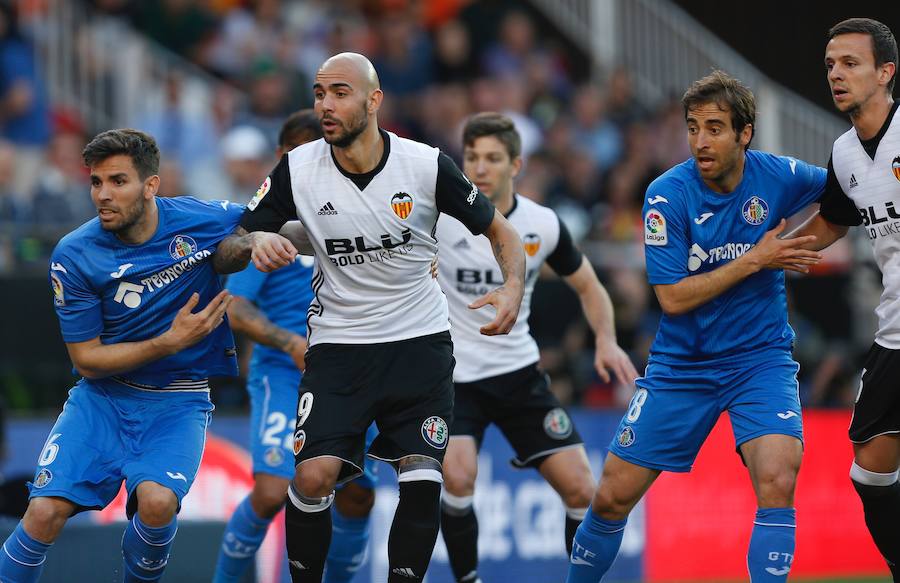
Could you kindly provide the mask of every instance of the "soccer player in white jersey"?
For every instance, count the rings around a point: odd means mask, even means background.
[[[522,307],[512,331],[506,336],[483,336],[478,330],[493,318],[489,310],[468,307],[476,298],[504,283],[487,240],[472,235],[456,218],[440,217],[436,233],[440,244],[439,281],[448,299],[456,364],[454,371],[455,404],[450,441],[445,459],[441,526],[455,580],[468,583],[477,582],[477,520],[473,507],[478,452],[487,426],[495,422],[516,452],[515,467],[537,469],[561,497],[566,508],[565,546],[571,553],[571,540],[590,503],[594,484],[583,443],[568,414],[550,390],[548,377],[538,366],[539,352],[528,326],[531,296],[541,267],[545,262],[577,292],[585,315],[596,337],[595,368],[604,381],[609,381],[611,369],[621,382],[632,383],[638,373],[616,340],[611,302],[588,260],[576,248],[569,233],[555,212],[515,193],[513,181],[522,167],[521,139],[511,119],[499,113],[481,113],[470,118],[463,131],[464,172],[519,232],[526,255],[526,285]]]
[[[897,43],[889,28],[880,22],[865,18],[852,18],[836,24],[829,32],[825,55],[828,82],[836,108],[850,117],[853,127],[835,141],[828,171],[828,187],[819,212],[797,235],[816,235],[815,249],[824,248],[846,234],[849,226],[862,225],[871,242],[876,261],[883,274],[884,291],[876,312],[879,322],[874,341],[864,363],[849,434],[855,458],[850,471],[851,480],[863,504],[866,523],[877,546],[889,565],[895,581],[900,581],[900,484],[897,477],[900,464],[900,391],[896,388],[900,374],[900,208],[900,147],[900,117],[897,112],[900,101],[892,97],[898,59]]]
[[[365,431],[374,419],[380,432],[367,454],[392,463],[398,472],[401,494],[388,541],[389,583],[423,581],[439,528],[441,467],[447,445],[453,405],[453,359],[446,298],[429,274],[437,246],[433,231],[441,211],[460,219],[473,233],[484,233],[490,241],[505,284],[476,300],[475,305],[493,304],[497,317],[481,329],[484,334],[507,334],[516,320],[524,288],[524,252],[517,232],[444,153],[379,129],[376,116],[383,97],[374,67],[365,56],[346,52],[328,59],[317,72],[313,90],[324,139],[305,144],[285,155],[250,203],[240,225],[251,233],[224,241],[219,252],[242,254],[251,249],[255,266],[265,271],[289,264],[297,250],[274,235],[287,221],[301,219],[317,258],[313,282],[314,298],[308,313],[307,369],[301,383],[294,443],[296,473],[290,486],[286,514],[287,544],[292,581],[320,582],[331,535],[331,506],[335,486],[362,473]]]

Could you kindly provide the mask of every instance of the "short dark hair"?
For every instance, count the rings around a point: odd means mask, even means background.
[[[472,146],[477,138],[491,136],[495,137],[505,146],[511,160],[518,158],[522,153],[521,138],[513,121],[507,116],[499,113],[491,112],[481,112],[470,117],[463,130],[463,146]]]
[[[736,134],[740,134],[746,125],[751,124],[751,142],[755,131],[755,119],[756,111],[755,98],[751,90],[738,80],[723,71],[716,69],[706,76],[698,80],[694,81],[682,97],[685,119],[687,119],[690,110],[704,104],[715,103],[723,110],[730,110],[732,126]]]
[[[160,151],[154,138],[148,134],[138,130],[125,128],[105,131],[94,137],[83,149],[82,155],[85,166],[91,167],[113,156],[120,155],[125,155],[130,157],[139,176],[142,180],[159,173]]]
[[[888,26],[876,20],[868,18],[849,18],[838,23],[829,29],[827,36],[827,42],[839,35],[857,33],[869,35],[872,43],[872,49],[875,61],[875,66],[879,67],[886,63],[891,62],[898,66],[898,49],[896,39]],[[892,95],[896,76],[896,72],[887,85],[887,89]]]
[[[278,140],[278,145],[283,148],[297,142],[300,135],[307,133],[311,134],[313,139],[317,139],[322,138],[323,134],[319,120],[313,109],[304,109],[295,112],[288,117],[284,123],[279,133]]]

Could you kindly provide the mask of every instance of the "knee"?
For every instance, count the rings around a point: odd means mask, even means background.
[[[625,520],[636,502],[630,498],[619,493],[613,488],[605,487],[601,484],[594,495],[591,503],[592,511],[599,516],[607,520]]]
[[[65,500],[48,497],[36,497],[30,501],[23,519],[23,526],[28,534],[39,541],[47,543],[53,542],[74,510],[73,504]]]
[[[455,463],[453,464],[445,464],[442,471],[443,477],[443,484],[446,491],[455,496],[472,496],[474,493],[475,483],[477,475],[477,468],[476,464]]]
[[[269,486],[261,486],[257,482],[251,494],[252,505],[256,513],[263,518],[271,518],[275,516],[284,504],[287,496],[287,491],[286,487],[282,489]]]
[[[782,507],[792,506],[797,474],[797,468],[786,466],[777,467],[772,465],[761,468],[756,475],[756,487],[759,506],[763,508]]]
[[[178,499],[173,491],[161,485],[145,482],[139,486],[137,496],[138,515],[143,523],[150,527],[161,527],[170,523],[176,514],[178,506]]]
[[[559,494],[565,506],[571,509],[580,509],[588,507],[591,503],[595,488],[593,480],[589,470],[585,473],[580,473],[575,479],[567,480],[560,488]]]
[[[324,465],[315,463],[315,459],[298,466],[294,479],[294,487],[301,494],[308,497],[328,497],[334,490],[340,468],[339,465],[335,471]]]
[[[336,493],[335,500],[335,505],[338,511],[344,516],[351,518],[364,518],[369,516],[374,505],[375,497],[374,490],[351,483]]]

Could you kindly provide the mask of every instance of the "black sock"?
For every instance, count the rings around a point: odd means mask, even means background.
[[[572,555],[573,541],[576,531],[583,519],[579,519],[573,518],[567,514],[565,520],[565,544],[567,552],[567,557]]]
[[[447,549],[449,561],[456,581],[468,583],[473,582],[477,579],[478,553],[477,549],[478,533],[478,524],[476,515],[471,505],[463,509],[455,508],[444,503],[441,506],[441,528]]]
[[[388,544],[389,566],[388,583],[410,583],[423,580],[434,548],[440,524],[440,497],[441,485],[437,482],[425,480],[399,482],[399,501],[390,532]]]
[[[286,544],[292,583],[321,583],[332,532],[331,503],[333,495],[327,498],[309,499],[298,494],[291,484],[288,500],[285,506]]]
[[[863,504],[866,524],[876,545],[890,567],[896,581],[900,580],[900,535],[900,490],[900,482],[895,482],[889,486],[875,486],[863,484],[851,480]]]

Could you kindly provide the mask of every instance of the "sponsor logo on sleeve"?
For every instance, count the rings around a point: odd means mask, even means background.
[[[271,187],[271,177],[267,177],[260,186],[255,194],[248,204],[247,207],[250,211],[254,211],[257,206],[269,191]]]
[[[667,225],[666,220],[662,214],[657,209],[650,209],[645,216],[645,244],[650,245],[661,246],[667,244]]]
[[[54,297],[54,304],[59,307],[65,306],[64,288],[62,282],[56,274],[51,273],[50,276],[52,289]]]

